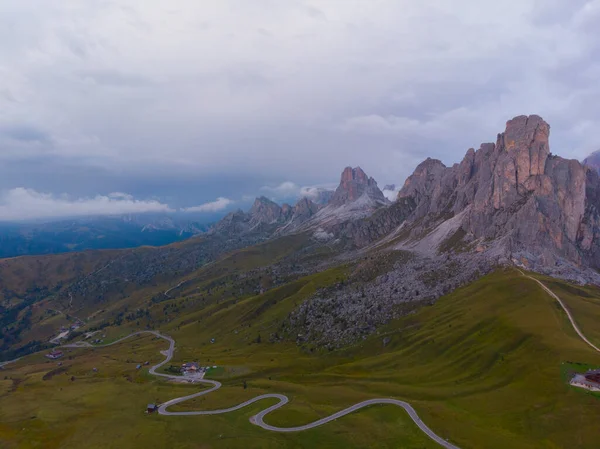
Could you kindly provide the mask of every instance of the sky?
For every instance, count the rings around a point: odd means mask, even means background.
[[[421,160],[431,156],[449,164],[460,161],[468,148],[495,140],[509,118],[523,114],[540,114],[551,126],[551,151],[563,157],[580,159],[600,148],[600,41],[596,36],[600,25],[600,0],[422,0],[222,0],[216,1],[194,0],[6,0],[0,3],[0,220],[74,215],[182,211],[214,213],[248,205],[255,196],[264,195],[279,201],[296,199],[316,186],[335,186],[344,166],[360,166],[380,183],[400,186]]]

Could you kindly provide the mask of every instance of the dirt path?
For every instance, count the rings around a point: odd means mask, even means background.
[[[540,285],[550,296],[557,300],[557,301],[565,312],[568,318],[574,329],[581,339],[596,351],[600,353],[600,349],[587,339],[579,328],[574,319],[572,315],[566,306],[561,299],[544,284],[539,280],[531,276],[527,275],[522,271],[518,270],[522,275],[534,281]]]

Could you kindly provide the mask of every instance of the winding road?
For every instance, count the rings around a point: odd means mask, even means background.
[[[527,275],[519,269],[518,271],[524,276],[534,281],[540,285],[546,292],[558,302],[566,314],[570,322],[574,329],[581,339],[596,351],[600,353],[600,349],[587,339],[584,335],[579,328],[570,312],[566,306],[561,299],[544,284],[539,280],[531,276]]]
[[[263,394],[235,406],[225,409],[202,411],[191,411],[173,412],[166,409],[170,407],[188,400],[208,394],[221,388],[221,382],[205,379],[197,379],[195,381],[213,386],[209,389],[185,396],[172,399],[160,405],[157,412],[162,415],[173,416],[214,415],[227,413],[238,410],[261,400],[270,398],[279,399],[278,403],[267,408],[250,418],[250,422],[266,430],[277,432],[296,432],[310,429],[320,426],[363,408],[377,404],[392,404],[403,408],[419,428],[431,439],[446,449],[459,449],[458,447],[448,442],[434,433],[419,417],[414,408],[408,402],[390,398],[369,399],[353,405],[329,416],[305,425],[285,428],[272,426],[264,422],[264,416],[282,407],[289,402],[289,398],[281,394]],[[151,367],[149,371],[152,375],[174,380],[180,380],[181,376],[160,373],[156,371],[172,359],[175,348],[175,341],[170,337],[155,331],[139,331],[108,344],[93,346],[86,342],[63,345],[63,347],[85,348],[94,347],[104,347],[113,345],[134,336],[144,334],[151,334],[169,342],[169,349],[160,352],[165,356],[165,360]]]
[[[221,383],[217,381],[204,379],[196,379],[197,382],[212,385],[209,389],[185,396],[172,399],[160,405],[157,412],[162,415],[173,416],[214,415],[232,412],[264,399],[272,398],[277,399],[277,403],[267,408],[250,418],[250,422],[266,430],[277,432],[296,432],[310,429],[320,426],[363,408],[377,404],[392,404],[403,408],[419,428],[431,439],[446,449],[459,449],[458,447],[448,442],[437,435],[421,420],[413,407],[407,402],[391,398],[379,398],[366,400],[339,411],[329,416],[305,425],[285,428],[272,426],[264,422],[265,416],[289,403],[289,398],[281,394],[263,394],[235,406],[226,409],[199,411],[185,411],[177,412],[169,411],[168,408],[191,399],[205,395],[221,388]],[[86,342],[80,342],[63,346],[82,348],[111,346],[136,335],[147,334],[152,334],[169,342],[169,349],[160,352],[165,356],[165,360],[151,367],[148,371],[153,375],[172,380],[180,380],[181,376],[160,373],[156,371],[172,359],[175,348],[175,341],[170,337],[155,331],[139,331],[117,340],[109,344],[94,346]],[[524,276],[538,283],[543,289],[547,293],[557,301],[565,312],[572,326],[581,339],[599,353],[600,349],[588,340],[579,328],[569,310],[560,298],[539,280],[518,270]]]

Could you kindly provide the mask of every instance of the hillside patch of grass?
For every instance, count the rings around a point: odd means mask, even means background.
[[[292,309],[319,288],[339,282],[347,273],[341,267],[296,280],[293,287],[275,289],[264,295],[227,300],[227,308],[215,303],[179,319],[192,319],[188,325],[168,325],[162,330],[177,340],[174,363],[184,359],[199,359],[201,365],[220,366],[224,372],[210,374],[224,383],[222,390],[177,406],[181,409],[213,409],[231,406],[262,393],[284,393],[291,402],[266,417],[267,424],[293,426],[308,423],[367,398],[393,397],[409,401],[429,427],[462,448],[516,449],[559,448],[596,449],[600,439],[598,398],[570,387],[564,378],[568,360],[590,366],[600,366],[600,357],[576,335],[562,310],[536,283],[511,270],[493,273],[385,326],[360,343],[337,351],[308,353],[289,341],[270,342],[268,338]],[[2,395],[0,440],[8,446],[81,447],[202,447],[221,448],[350,447],[437,448],[399,408],[390,405],[372,407],[305,433],[275,434],[252,426],[247,419],[274,402],[264,401],[227,415],[176,417],[143,414],[146,403],[179,397],[204,388],[196,385],[168,383],[136,371],[132,362],[148,358],[155,364],[167,343],[144,336],[106,348],[72,351],[68,371],[43,382],[42,377],[52,367],[33,355],[1,372],[19,380],[19,387]],[[600,306],[572,292],[585,306],[575,308],[591,334],[600,320]],[[101,366],[98,374],[91,373],[92,366]],[[594,288],[587,293],[595,298]]]

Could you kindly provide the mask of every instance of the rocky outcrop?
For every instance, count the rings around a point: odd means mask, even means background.
[[[292,215],[292,208],[285,203],[283,207],[263,196],[257,198],[248,213],[251,218],[251,225],[254,226],[261,224],[273,224],[285,222]]]
[[[365,196],[371,200],[383,204],[387,202],[381,190],[377,187],[377,183],[372,177],[368,177],[360,167],[352,168],[347,166],[342,173],[340,183],[334,194],[329,202],[329,205],[336,206],[342,206],[356,201]]]
[[[479,242],[479,248],[492,248],[518,260],[550,267],[567,262],[580,266],[600,267],[594,248],[598,242],[599,183],[597,173],[592,174],[576,160],[567,160],[549,154],[549,125],[538,116],[518,116],[507,123],[505,132],[498,135],[496,143],[482,144],[479,150],[469,149],[462,162],[446,168],[440,161],[429,159],[425,160],[406,181],[398,196],[400,198],[411,198],[416,204],[415,212],[406,221],[414,226],[411,238],[420,238],[424,232],[438,227],[444,222],[460,215],[459,227],[464,233],[466,240]]]
[[[308,198],[303,198],[298,201],[298,203],[294,206],[291,221],[298,224],[303,223],[315,215],[319,211],[320,207]]]
[[[241,234],[248,231],[250,227],[248,215],[239,208],[238,210],[231,212],[213,226],[211,233],[216,233],[225,235],[230,234]]]
[[[598,173],[600,173],[600,150],[599,150],[592,153],[582,161],[582,165],[583,165],[592,169]]]

